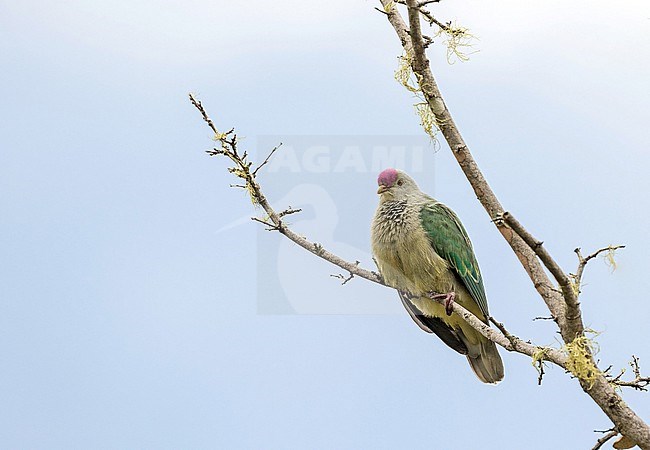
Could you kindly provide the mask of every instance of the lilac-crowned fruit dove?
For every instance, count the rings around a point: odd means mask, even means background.
[[[478,378],[485,383],[497,383],[504,378],[503,364],[495,344],[479,333],[451,309],[451,301],[459,303],[487,324],[489,315],[488,306],[481,273],[468,235],[456,214],[448,207],[420,191],[415,181],[404,172],[393,169],[385,169],[378,177],[380,200],[371,228],[372,250],[381,275],[386,284],[398,290],[402,303],[418,326],[428,333],[434,333],[449,347],[466,356],[471,367]],[[444,305],[434,300],[432,296],[445,299]]]

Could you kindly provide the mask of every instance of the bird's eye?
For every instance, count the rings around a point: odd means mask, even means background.
[[[401,180],[400,180],[396,183],[400,186],[404,185],[403,184],[403,181]]]

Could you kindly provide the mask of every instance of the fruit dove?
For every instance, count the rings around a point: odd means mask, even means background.
[[[404,172],[393,169],[387,169],[379,174],[378,180],[380,199],[371,227],[372,250],[379,270],[386,284],[397,289],[402,302],[412,318],[424,331],[435,334],[449,347],[466,356],[471,367],[478,378],[485,383],[496,383],[503,379],[504,372],[503,364],[495,344],[473,328],[451,309],[451,301],[459,303],[487,324],[489,315],[487,300],[479,267],[468,235],[456,214],[448,207],[420,191],[415,181]],[[445,306],[432,298],[446,298]]]

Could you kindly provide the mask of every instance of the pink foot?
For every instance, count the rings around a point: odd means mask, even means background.
[[[440,300],[444,299],[444,303],[446,314],[450,317],[453,311],[453,304],[455,300],[455,292],[454,291],[444,294],[440,294],[430,293],[429,295],[431,299],[436,300]]]

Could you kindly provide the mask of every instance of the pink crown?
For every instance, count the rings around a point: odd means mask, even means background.
[[[389,168],[382,171],[379,175],[377,181],[378,181],[378,185],[382,185],[387,187],[391,187],[397,180],[398,174],[397,170],[393,168]]]

